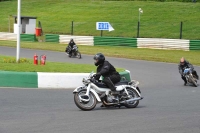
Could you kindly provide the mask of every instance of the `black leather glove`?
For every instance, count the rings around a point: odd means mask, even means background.
[[[93,75],[94,77],[99,76],[101,76],[101,74],[99,73],[97,73]]]
[[[99,73],[97,73],[92,76],[96,79],[97,79],[102,75]]]

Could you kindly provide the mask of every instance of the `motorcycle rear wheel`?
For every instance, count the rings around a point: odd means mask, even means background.
[[[86,94],[86,90],[82,90],[74,94],[74,101],[77,107],[84,111],[89,111],[95,108],[97,103],[97,102],[96,98],[92,92],[89,93],[89,95],[90,101],[86,103],[87,102],[82,102],[79,98],[79,96]]]
[[[138,106],[139,102],[139,100],[131,102],[125,104],[124,106],[128,108],[136,108]],[[139,97],[138,93],[134,90],[131,88],[126,88],[128,93],[130,93],[128,94],[132,96],[132,98],[134,98]]]

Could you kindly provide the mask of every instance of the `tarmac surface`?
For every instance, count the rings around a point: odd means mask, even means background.
[[[19,88],[0,88],[0,133],[80,133],[123,133],[174,133],[200,133],[200,87],[184,86],[181,78],[178,72],[178,64],[154,62],[119,58],[114,58],[106,57],[107,60],[116,67],[124,68],[130,71],[132,79],[138,80],[140,82],[139,86],[141,90],[144,99],[140,101],[138,107],[133,109],[128,109],[124,107],[120,108],[101,108],[99,103],[93,111],[82,111],[74,105],[72,89],[41,89]],[[63,52],[58,52],[39,50],[22,49],[21,47],[20,57],[33,58],[34,53],[47,55],[47,61],[63,62],[67,62],[83,64],[94,64],[93,56],[87,55],[82,55],[83,59],[70,58]],[[16,56],[16,48],[4,47],[0,46],[0,54],[3,55]],[[200,74],[200,67],[194,66],[196,71]],[[177,58],[177,63],[180,61]]]

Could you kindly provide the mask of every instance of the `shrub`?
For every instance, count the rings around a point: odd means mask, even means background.
[[[15,58],[4,58],[3,61],[3,63],[17,63]],[[29,60],[28,60],[25,58],[21,58],[18,63],[30,63]]]

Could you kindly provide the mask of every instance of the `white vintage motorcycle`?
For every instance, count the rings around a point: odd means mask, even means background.
[[[83,78],[82,83],[83,81],[84,86],[80,86],[76,88],[73,92],[74,96],[74,101],[77,107],[81,109],[82,110],[87,111],[91,110],[95,108],[97,103],[103,103],[104,106],[107,107],[111,106],[118,107],[124,106],[128,108],[134,108],[138,106],[139,102],[139,100],[142,100],[143,98],[141,95],[141,94],[140,90],[138,86],[139,82],[138,81],[132,80],[131,82],[123,81],[116,84],[115,84],[118,94],[114,96],[111,94],[111,90],[104,84],[101,82],[96,81],[94,77],[93,76],[94,73],[92,71],[87,78]]]

